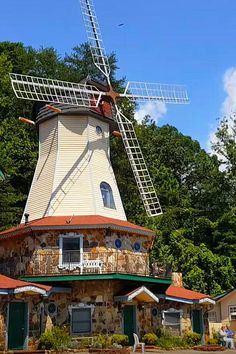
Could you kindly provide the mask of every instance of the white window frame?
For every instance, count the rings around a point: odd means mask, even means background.
[[[182,324],[181,321],[183,314],[183,310],[177,310],[173,308],[171,308],[167,310],[163,310],[162,313],[162,325],[165,326],[175,327],[179,326],[180,330],[180,334],[181,333],[182,327],[181,328]],[[175,313],[175,314],[179,313],[179,324],[172,325],[166,324],[165,323],[165,314],[169,314],[171,313]]]
[[[102,198],[104,208],[106,208],[115,210],[116,208],[116,206],[112,189],[110,185],[110,184],[105,181],[102,181],[100,184],[100,190]],[[109,198],[105,198],[108,200],[108,203],[106,203],[110,205],[105,205],[104,199],[103,196],[104,196],[103,193],[106,193],[108,197]],[[103,183],[106,187],[107,185],[107,189],[103,188],[102,185]]]
[[[70,334],[73,336],[81,336],[88,335],[92,334],[92,317],[95,307],[94,305],[88,305],[81,303],[80,304],[74,305],[69,306],[70,320]],[[89,332],[77,333],[73,333],[72,330],[72,325],[73,317],[72,319],[73,314],[73,310],[79,310],[86,309],[90,309],[90,327],[91,331]]]
[[[232,321],[236,320],[236,305],[229,305],[228,310],[229,316],[229,320]]]
[[[80,234],[70,233],[69,234],[59,235],[59,268],[62,269],[67,269],[72,270],[78,268],[83,268],[83,235]],[[80,250],[79,248],[80,256],[80,262],[63,262],[63,239],[65,239],[66,238],[78,238],[80,239],[79,244]]]

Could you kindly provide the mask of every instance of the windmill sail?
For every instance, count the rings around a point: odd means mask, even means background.
[[[156,216],[162,214],[162,210],[154,187],[143,156],[133,125],[119,110],[117,106],[116,107],[117,113],[116,118],[120,131],[122,135],[123,141],[134,175],[145,209],[149,217],[150,216]]]
[[[23,99],[46,102],[63,103],[63,104],[74,105],[84,107],[97,107],[101,97],[102,93],[94,86],[63,81],[36,77],[18,74],[11,73],[10,76],[13,89],[17,97]]]
[[[92,0],[80,0],[81,8],[88,39],[90,46],[91,52],[93,57],[94,63],[105,76],[109,84],[110,82],[110,68],[107,56],[106,55],[101,33]]]
[[[172,104],[184,104],[189,103],[187,92],[185,86],[181,85],[160,84],[158,83],[134,82],[128,82],[126,88],[124,92],[121,96],[126,97],[134,101],[151,101],[162,102]]]

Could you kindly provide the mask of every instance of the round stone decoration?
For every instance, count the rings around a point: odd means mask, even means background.
[[[120,239],[116,239],[115,241],[115,245],[117,249],[120,249],[122,245],[122,241]]]
[[[51,314],[55,314],[55,313],[57,309],[56,304],[52,302],[48,304],[47,309],[48,313]]]
[[[134,250],[136,251],[140,251],[141,247],[140,243],[139,242],[135,242],[134,245]]]
[[[152,308],[152,316],[156,317],[158,313],[158,312],[157,308]]]

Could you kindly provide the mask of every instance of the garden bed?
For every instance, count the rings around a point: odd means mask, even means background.
[[[201,345],[193,347],[194,350],[205,351],[225,351],[226,349],[226,347],[215,344],[213,345]]]
[[[110,348],[106,349],[102,348],[90,348],[89,351],[89,353],[97,353],[95,354],[99,353],[114,354],[130,354],[130,349],[128,348]]]

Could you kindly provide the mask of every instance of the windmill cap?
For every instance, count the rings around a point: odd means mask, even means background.
[[[39,125],[41,123],[58,115],[83,116],[88,116],[88,115],[101,120],[109,124],[110,128],[110,131],[119,130],[116,122],[112,115],[111,107],[109,102],[103,101],[105,102],[100,109],[100,107],[89,108],[85,107],[80,107],[62,104],[48,103],[51,105],[61,110],[61,112],[56,112],[51,110],[47,108],[47,104],[40,102],[36,102],[34,109],[34,118],[36,121],[36,125]]]

